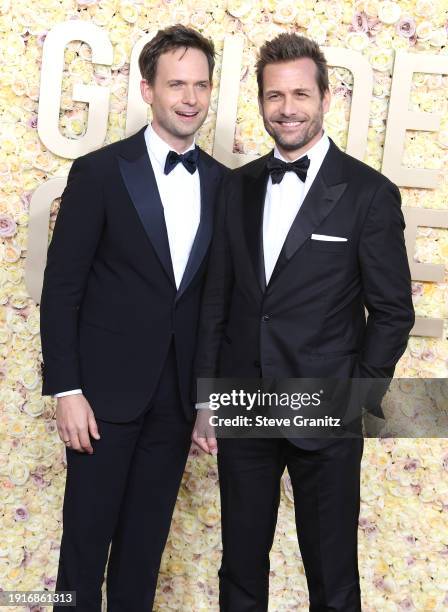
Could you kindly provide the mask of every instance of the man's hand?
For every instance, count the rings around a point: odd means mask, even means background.
[[[68,447],[81,452],[93,453],[93,449],[90,440],[89,433],[96,439],[100,438],[94,414],[87,400],[82,393],[70,395],[57,398],[56,419],[57,427],[61,440],[65,443],[70,440]]]
[[[214,427],[209,422],[209,418],[215,413],[211,410],[206,408],[197,409],[197,415],[195,424],[192,435],[192,441],[201,449],[205,452],[210,454],[216,456],[218,451],[217,446],[217,441],[215,435]]]

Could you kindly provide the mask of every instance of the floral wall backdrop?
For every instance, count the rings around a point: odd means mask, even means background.
[[[138,39],[147,32],[178,22],[193,26],[215,41],[218,57],[211,111],[197,141],[211,153],[213,140],[224,35],[241,33],[245,40],[234,151],[263,155],[271,146],[258,115],[254,66],[258,45],[282,31],[295,31],[313,38],[322,45],[349,48],[363,53],[375,71],[365,163],[380,169],[395,50],[403,49],[413,53],[448,54],[448,0],[353,1],[339,0],[141,0],[130,1],[108,0],[0,0],[1,131],[0,270],[0,589],[13,590],[54,590],[58,559],[65,474],[65,451],[55,428],[53,400],[40,396],[39,309],[28,295],[24,282],[29,202],[34,190],[49,178],[66,175],[72,162],[50,153],[40,141],[36,130],[42,48],[46,33],[57,23],[78,18],[105,28],[114,46],[113,66],[92,66],[90,47],[75,40],[66,47],[60,122],[60,131],[69,138],[81,138],[86,126],[88,105],[71,100],[73,83],[93,83],[110,87],[111,95],[106,144],[124,137],[130,51]],[[442,438],[366,440],[363,464],[359,557],[364,612],[412,610],[439,611],[448,609],[448,441]],[[217,572],[220,556],[219,502],[216,461],[192,450],[178,499],[170,537],[163,559],[155,610],[218,610]],[[437,190],[401,188],[404,206],[438,209],[448,209],[448,75],[414,74],[409,109],[443,113],[439,132],[407,132],[404,162],[409,167],[443,169]],[[308,610],[307,589],[296,538],[290,482],[285,473],[277,533],[271,559],[271,611]],[[444,338],[413,337],[397,368],[396,376],[431,378],[447,376],[448,278],[441,283],[413,282],[416,314],[445,319]],[[332,106],[325,123],[328,133],[340,147],[345,148],[353,79],[346,69],[331,68]],[[420,262],[448,264],[448,230],[421,228],[418,235],[415,257]],[[59,206],[56,200],[52,208],[49,238]]]

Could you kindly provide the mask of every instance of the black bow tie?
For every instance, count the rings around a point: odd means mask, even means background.
[[[167,156],[164,169],[164,174],[169,174],[176,166],[180,161],[191,175],[196,171],[199,157],[199,148],[196,146],[194,149],[190,150],[183,154],[179,154],[171,149]]]
[[[267,168],[271,176],[272,183],[276,184],[281,182],[284,176],[285,172],[294,171],[301,181],[305,182],[310,162],[309,156],[304,156],[293,162],[285,162],[273,156],[267,159]]]

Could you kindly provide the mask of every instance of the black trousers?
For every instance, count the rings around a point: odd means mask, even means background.
[[[220,612],[266,612],[268,608],[269,574],[269,552],[272,547],[280,498],[280,480],[286,466],[290,475],[294,496],[297,533],[309,591],[310,612],[360,612],[361,604],[357,555],[357,534],[360,503],[360,466],[363,450],[363,438],[338,440],[325,448],[314,450],[304,450],[283,439],[222,439],[218,439],[218,462],[221,499],[223,555],[219,576],[220,580]]]
[[[126,423],[113,423],[97,420],[101,440],[91,439],[94,453],[90,455],[67,448],[67,473],[63,511],[63,528],[56,590],[75,590],[77,598],[76,610],[80,612],[101,612],[101,591],[109,547],[111,543],[106,583],[108,612],[148,612],[152,610],[161,558],[167,539],[178,490],[190,448],[194,414],[191,421],[187,421],[181,406],[178,387],[175,355],[173,345],[168,355],[156,392],[147,408],[136,420]],[[56,606],[52,610],[66,610],[66,607]]]

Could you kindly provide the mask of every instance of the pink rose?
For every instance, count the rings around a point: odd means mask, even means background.
[[[16,508],[15,515],[14,517],[16,521],[25,521],[29,518],[29,514],[27,508],[24,506],[20,506]]]
[[[356,12],[353,17],[351,27],[351,31],[362,32],[366,33],[368,29],[368,20],[367,15],[363,12]]]
[[[17,225],[15,221],[9,216],[1,213],[0,218],[0,237],[4,238],[5,237],[11,237],[15,234],[17,229]]]
[[[401,36],[405,38],[409,38],[413,37],[416,31],[416,24],[414,20],[410,17],[402,17],[398,22],[396,26],[396,32]]]
[[[369,18],[368,21],[368,35],[371,37],[375,36],[382,28],[382,24],[380,20],[376,18]]]

